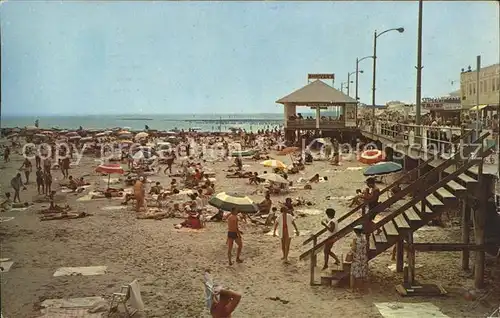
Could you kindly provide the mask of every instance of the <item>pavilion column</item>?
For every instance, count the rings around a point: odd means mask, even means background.
[[[319,105],[316,109],[316,129],[319,129],[320,127],[320,109]]]

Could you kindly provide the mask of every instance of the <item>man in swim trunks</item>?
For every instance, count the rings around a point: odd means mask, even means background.
[[[228,236],[227,240],[228,248],[228,255],[229,265],[232,265],[232,249],[235,241],[237,245],[237,249],[236,262],[243,263],[240,257],[242,249],[242,241],[241,236],[242,232],[239,230],[238,221],[238,212],[234,207],[231,211],[231,213],[227,219],[228,227]]]

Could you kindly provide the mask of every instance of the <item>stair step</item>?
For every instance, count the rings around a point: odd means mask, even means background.
[[[383,227],[384,231],[385,229],[385,234],[388,236],[398,236],[399,234],[399,233],[395,226],[393,222],[387,222]]]
[[[373,233],[375,242],[378,243],[387,243],[387,239],[384,233],[385,232],[381,232],[381,233],[377,235],[378,234]]]
[[[463,192],[467,191],[467,189],[455,181],[452,180],[447,183],[447,186],[454,192]]]
[[[426,197],[426,200],[432,208],[436,208],[444,206],[444,203],[439,200],[435,195],[431,194]]]
[[[406,211],[404,213],[407,219],[411,222],[416,222],[421,221],[421,219],[419,215],[420,211],[419,211],[418,207],[415,206],[411,209],[409,209]]]
[[[462,174],[458,176],[458,180],[459,179],[465,183],[468,184],[470,183],[473,184],[478,182],[479,181],[465,174]]]
[[[439,188],[436,192],[437,195],[443,200],[451,200],[456,199],[456,196],[447,190],[448,189],[443,188]]]
[[[369,248],[370,250],[374,250],[375,252],[376,248],[374,236],[373,234],[369,236]]]
[[[410,226],[403,215],[402,213],[394,218],[394,221],[398,229],[410,229]]]

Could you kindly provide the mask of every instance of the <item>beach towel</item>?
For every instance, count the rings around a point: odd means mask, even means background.
[[[0,265],[3,269],[4,270],[0,270],[0,272],[8,272],[11,268],[14,263],[12,260],[11,262],[9,258],[4,258],[0,260]]]
[[[130,286],[130,294],[129,303],[131,307],[135,309],[140,311],[144,310],[144,304],[142,300],[140,288],[140,286],[137,279],[128,285]]]
[[[204,276],[204,287],[206,306],[207,309],[210,310],[212,306],[214,295],[218,301],[218,296],[221,290],[222,290],[222,286],[215,283],[214,282],[210,273],[205,271]]]
[[[42,316],[39,316],[39,318],[100,318],[105,317],[105,313],[90,313],[88,309],[84,308],[46,308],[41,310]]]
[[[0,223],[5,222],[6,222],[10,221],[14,219],[14,217],[0,217]]]
[[[362,167],[347,167],[346,170],[352,171],[356,171],[361,170],[364,168]]]
[[[105,299],[101,297],[82,297],[80,298],[54,299],[47,299],[43,301],[40,305],[45,308],[92,308],[98,304],[105,301]]]
[[[85,276],[102,275],[106,273],[107,267],[108,266],[91,266],[87,267],[62,267],[56,270],[56,271],[53,275],[54,277],[65,276],[71,276],[80,275]]]
[[[375,303],[375,305],[379,311],[381,315],[385,318],[400,318],[398,317],[413,318],[430,317],[439,318],[449,318],[449,316],[443,314],[438,307],[433,304],[428,302],[416,303],[397,303]]]

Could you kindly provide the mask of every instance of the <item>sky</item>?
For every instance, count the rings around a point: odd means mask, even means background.
[[[376,104],[383,104],[392,99],[415,103],[418,2],[347,2],[140,2],[124,1],[94,2],[25,0],[2,2],[0,8],[2,43],[2,115],[168,114],[209,113],[259,113],[282,112],[282,106],[275,104],[276,100],[307,84],[307,73],[335,73],[335,88],[347,80],[347,73],[355,71],[355,59],[373,54],[373,32],[404,26],[405,33],[389,32],[379,37],[377,44],[377,77]],[[427,97],[441,96],[459,88],[460,69],[470,65],[474,68],[477,55],[482,55],[482,65],[499,63],[499,7],[495,1],[424,2],[422,96]],[[366,59],[360,63],[359,93],[360,101],[371,105],[372,60]],[[354,83],[349,91],[354,97]]]

